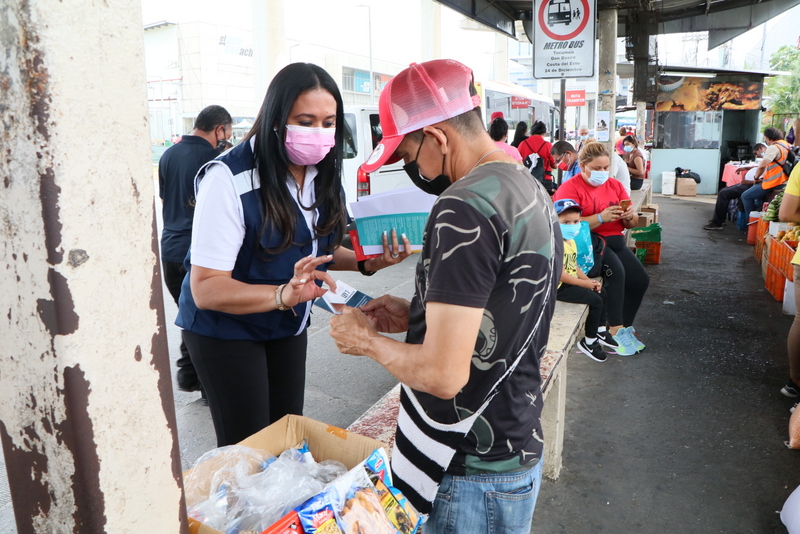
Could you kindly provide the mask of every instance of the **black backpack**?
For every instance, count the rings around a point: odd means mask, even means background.
[[[530,143],[530,137],[523,142],[533,151],[523,159],[523,164],[536,179],[544,186],[548,193],[552,196],[557,188],[557,186],[552,179],[552,175],[544,170],[544,159],[537,153],[544,143],[543,140],[538,149],[534,150]]]
[[[606,242],[604,238],[598,234],[592,232],[591,234],[593,257],[594,255],[594,265],[588,273],[585,273],[588,278],[595,278],[603,274],[610,277],[610,273],[604,273],[603,268],[604,254],[606,246]]]
[[[786,160],[782,165],[783,172],[788,176],[790,176],[795,166],[800,158],[800,147],[789,147],[788,152]]]

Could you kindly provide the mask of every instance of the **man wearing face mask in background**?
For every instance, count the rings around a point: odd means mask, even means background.
[[[159,195],[162,200],[163,229],[161,240],[161,254],[166,286],[177,304],[179,299],[181,287],[186,271],[183,264],[191,242],[194,207],[194,178],[200,168],[221,153],[226,141],[232,135],[232,118],[224,107],[212,105],[203,109],[197,116],[192,134],[183,136],[179,142],[165,151],[159,162]],[[177,362],[177,380],[179,389],[186,391],[197,391],[202,389],[185,344],[181,342],[181,356]]]
[[[552,155],[558,168],[563,171],[562,180],[562,184],[580,172],[578,153],[570,143],[566,141],[558,141],[553,146],[551,150]]]
[[[583,147],[589,137],[589,131],[587,126],[584,125],[579,128],[578,133],[578,141],[577,152],[579,153]]]
[[[429,216],[416,273],[416,288],[412,303],[386,294],[357,309],[349,308],[331,320],[331,335],[342,353],[370,357],[383,365],[403,384],[392,468],[395,485],[422,513],[431,515],[424,527],[426,534],[449,532],[480,532],[529,533],[541,478],[543,441],[540,420],[542,404],[539,364],[546,346],[563,259],[563,243],[550,199],[541,184],[493,143],[484,128],[471,70],[455,60],[435,60],[411,66],[394,77],[381,94],[379,110],[384,137],[362,169],[368,173],[402,159],[407,173],[420,189],[439,196]],[[379,334],[407,332],[406,343]]]
[[[730,201],[741,197],[743,193],[752,187],[755,182],[756,166],[748,167],[744,166],[737,170],[737,174],[746,173],[743,180],[739,183],[721,189],[718,194],[715,206],[714,214],[708,225],[704,226],[704,230],[722,230],[726,221]],[[753,153],[757,159],[762,158],[767,147],[762,143],[756,143]]]

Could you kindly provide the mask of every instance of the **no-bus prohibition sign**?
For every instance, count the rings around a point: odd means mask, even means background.
[[[594,77],[596,0],[534,0],[534,77],[542,79],[551,78]]]

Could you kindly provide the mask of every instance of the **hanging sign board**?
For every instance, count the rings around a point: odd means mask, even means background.
[[[586,102],[585,101],[585,90],[566,90],[565,100],[565,104],[567,107],[580,106],[584,106]]]
[[[525,98],[516,96],[511,96],[511,109],[527,109],[533,102],[529,99]]]
[[[534,59],[534,77],[540,79],[593,77],[595,60],[595,38],[596,0],[534,0]]]

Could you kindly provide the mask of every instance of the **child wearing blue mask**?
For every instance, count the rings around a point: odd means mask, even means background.
[[[577,261],[577,247],[574,240],[580,232],[582,209],[578,203],[571,199],[561,199],[553,203],[558,216],[564,244],[564,256],[563,269],[556,297],[558,301],[589,305],[589,312],[585,325],[585,337],[577,342],[577,349],[599,363],[605,361],[607,356],[601,345],[605,345],[613,350],[616,346],[614,339],[606,329],[606,295],[599,281],[588,278],[579,267]],[[598,331],[602,324],[603,332]]]

